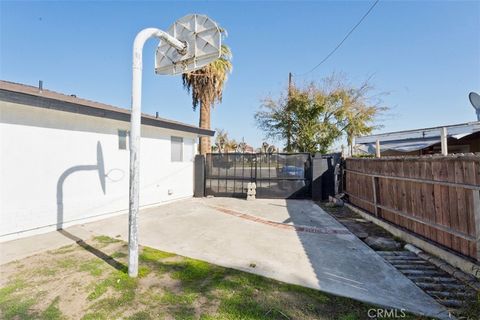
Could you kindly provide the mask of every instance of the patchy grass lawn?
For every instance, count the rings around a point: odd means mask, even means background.
[[[318,291],[284,283],[247,273],[168,253],[145,247],[141,248],[139,277],[135,279],[128,278],[126,266],[127,245],[119,240],[101,236],[87,242],[68,246],[1,266],[0,275],[0,319],[206,319],[368,319],[367,312],[370,306],[350,299],[333,296]]]

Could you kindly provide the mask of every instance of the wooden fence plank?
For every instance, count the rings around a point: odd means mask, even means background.
[[[416,186],[417,194],[417,216],[418,216],[423,220],[428,220],[428,219],[425,214],[425,201],[424,199],[425,197],[421,183],[416,183],[417,187]],[[424,177],[422,172],[423,166],[421,161],[417,161],[415,162],[416,174],[416,178],[420,178]],[[423,224],[419,224],[420,226],[421,234],[426,237],[430,236],[429,235],[428,228],[429,227]]]
[[[459,230],[459,217],[457,199],[457,188],[448,188],[449,204],[449,213],[451,220],[451,227],[456,230]],[[448,177],[448,181],[453,182],[459,182],[462,180],[458,180],[456,173],[456,165],[457,161],[448,161],[447,165],[448,171],[447,170]],[[462,245],[461,240],[457,237],[452,237],[452,248],[453,250],[461,252],[461,247]]]
[[[457,226],[452,225],[452,229],[456,227],[456,229],[463,232],[468,233],[468,209],[466,205],[466,190],[462,188],[455,188],[457,198],[456,205],[457,203],[458,222]],[[462,161],[455,161],[455,182],[464,183],[465,179],[465,163]],[[461,246],[459,251],[463,253],[468,255],[468,244],[464,240],[460,240]]]
[[[425,184],[426,188],[426,199],[425,197],[426,205],[426,209],[428,213],[429,218],[429,222],[430,221],[434,223],[437,223],[435,214],[434,199],[434,192],[433,185],[429,184]],[[432,166],[432,162],[430,161],[425,161],[426,165],[425,170],[425,178],[429,180],[433,180]],[[436,228],[430,227],[430,239],[436,241],[437,237],[437,232]]]
[[[398,158],[363,159],[347,159],[346,172],[346,191],[351,197],[350,202],[385,220],[409,230],[464,255],[479,259],[480,246],[475,239],[480,236],[480,186],[480,156],[470,156],[442,157]]]
[[[448,208],[449,208],[449,190],[448,192],[449,187],[445,186],[441,186],[441,190],[442,212],[444,226],[451,227],[451,221]],[[447,161],[440,161],[440,181],[444,181],[448,180],[448,172]],[[452,248],[452,236],[446,232],[444,235],[445,245],[450,248]]]

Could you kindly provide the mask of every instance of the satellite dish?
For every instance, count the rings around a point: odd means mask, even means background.
[[[186,44],[186,49],[180,52],[165,41],[161,41],[156,51],[155,74],[167,74],[172,75],[185,73],[199,69],[219,58],[221,54],[221,33],[217,23],[204,15],[192,14],[184,17],[176,21],[167,31],[169,35]]]
[[[480,121],[480,96],[478,93],[474,92],[470,92],[469,95],[469,99],[472,105],[476,111],[477,116],[477,120]]]

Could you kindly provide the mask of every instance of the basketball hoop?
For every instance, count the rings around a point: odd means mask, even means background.
[[[203,67],[220,57],[221,39],[221,33],[216,23],[205,15],[191,14],[176,21],[167,32],[154,28],[148,28],[139,32],[134,40],[133,55],[131,127],[130,136],[130,175],[129,198],[129,242],[128,275],[135,278],[138,274],[138,228],[137,217],[139,209],[139,167],[141,127],[141,103],[142,71],[142,58],[143,46],[148,39],[155,37],[161,40],[157,48],[155,59],[155,73],[174,75],[197,70]]]

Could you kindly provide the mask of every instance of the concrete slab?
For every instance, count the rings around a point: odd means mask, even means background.
[[[140,244],[221,265],[258,274],[286,282],[304,286],[382,306],[403,309],[419,314],[448,319],[447,310],[432,299],[329,215],[311,201],[301,200],[263,200],[248,201],[230,198],[187,199],[185,200],[141,211],[139,218]],[[74,236],[84,239],[95,234],[103,234],[128,240],[127,215],[119,216],[66,229],[72,237],[54,242],[59,237],[65,237],[57,233],[43,235],[48,240],[33,240],[23,239],[0,244],[1,263],[23,257],[27,254],[60,246]],[[24,251],[23,246],[31,248]]]

